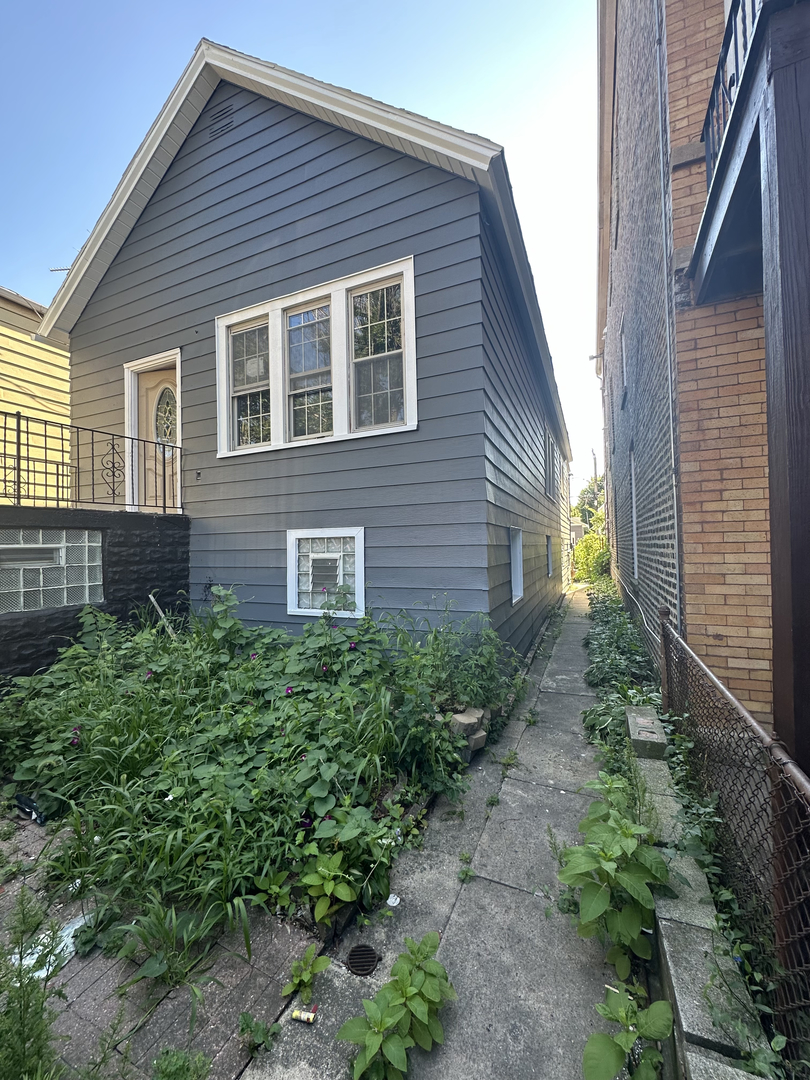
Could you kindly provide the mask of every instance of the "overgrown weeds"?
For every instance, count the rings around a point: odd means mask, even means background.
[[[99,911],[83,942],[121,948],[121,920],[128,918],[128,935],[148,953],[155,976],[175,978],[168,953],[179,956],[183,971],[199,962],[200,940],[186,947],[192,911],[209,928],[219,922],[245,929],[251,905],[284,915],[311,903],[321,920],[329,920],[338,906],[355,899],[368,910],[388,895],[388,871],[398,849],[419,839],[406,808],[438,792],[456,801],[466,788],[461,737],[453,735],[436,709],[463,704],[500,706],[517,684],[516,658],[484,622],[454,624],[448,609],[423,625],[400,617],[339,624],[328,611],[296,637],[280,629],[246,627],[239,619],[234,594],[215,586],[211,611],[172,623],[173,633],[146,618],[131,626],[89,607],[81,613],[82,633],[46,673],[15,680],[0,703],[0,773],[13,774],[15,791],[32,795],[58,826],[47,854],[48,879],[56,891],[69,886],[79,898],[100,897]]]

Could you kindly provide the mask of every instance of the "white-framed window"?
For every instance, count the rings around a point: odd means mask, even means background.
[[[327,609],[337,616],[346,618],[362,616],[364,610],[364,527],[338,527],[332,528],[287,530],[287,614],[320,615]]]
[[[523,597],[524,587],[523,558],[523,538],[521,529],[510,527],[509,533],[510,543],[510,569],[512,602],[513,606]]]
[[[547,566],[547,575],[549,578],[553,576],[553,559],[552,538],[550,535],[546,535],[546,544]]]
[[[393,431],[414,430],[417,425],[416,350],[413,261],[410,257],[221,316],[216,319],[218,457],[270,451],[300,443],[340,441]]]
[[[622,369],[622,386],[625,390],[627,386],[627,368],[626,345],[626,341],[624,321],[624,315],[622,315],[620,325],[620,346]]]
[[[557,450],[555,442],[550,432],[546,429],[545,438],[545,491],[547,496],[552,499],[556,499],[558,490],[557,483]]]

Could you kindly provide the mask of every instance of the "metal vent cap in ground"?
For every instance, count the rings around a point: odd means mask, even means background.
[[[359,944],[352,947],[346,957],[346,965],[352,973],[361,976],[371,976],[381,958],[371,946],[364,944]]]

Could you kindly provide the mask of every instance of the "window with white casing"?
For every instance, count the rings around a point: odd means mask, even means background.
[[[319,615],[328,610],[339,617],[360,617],[364,611],[364,528],[338,528],[287,530],[287,570],[288,614]]]
[[[552,538],[550,535],[546,535],[547,574],[548,578],[553,576],[553,557]]]
[[[0,529],[0,613],[36,610],[103,602],[103,582],[101,532],[96,530],[36,529]]]
[[[394,431],[413,430],[417,427],[416,356],[413,261],[408,258],[217,317],[217,365],[218,457],[274,450],[301,443],[336,441]]]
[[[523,559],[523,543],[522,530],[518,528],[510,528],[510,570],[511,582],[512,604],[516,604],[523,596],[524,588]]]
[[[547,430],[545,436],[545,491],[547,496],[552,499],[556,499],[557,495],[557,450],[555,442],[551,433]]]

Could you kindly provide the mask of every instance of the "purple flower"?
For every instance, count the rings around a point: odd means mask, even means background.
[[[326,587],[323,587],[321,591],[325,593],[327,591]]]
[[[306,760],[307,755],[306,754],[302,754],[300,758],[301,762],[302,761]]]
[[[350,651],[351,650],[355,650],[356,648],[357,647],[355,642],[351,642],[349,646]]]
[[[322,666],[322,670],[325,674],[328,670],[328,667],[325,665]]]
[[[80,732],[80,727],[74,727],[72,730],[73,734],[74,733]]]
[[[258,655],[258,653],[254,653],[256,652],[250,654],[250,658],[251,660],[256,659],[256,658]]]
[[[288,686],[285,691],[286,696],[287,695],[292,695],[293,691],[292,687]]]
[[[78,738],[73,738],[70,742],[71,747],[72,746],[76,746],[80,743]]]
[[[300,820],[299,824],[301,828],[307,829],[312,828],[313,820],[311,816],[303,815]]]
[[[146,672],[145,678],[148,679],[152,677],[153,672],[150,670]]]
[[[331,628],[333,629],[337,629],[338,627],[338,625],[336,624],[332,624]]]

